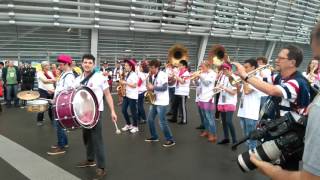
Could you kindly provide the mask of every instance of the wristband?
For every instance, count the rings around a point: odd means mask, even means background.
[[[245,82],[248,82],[249,76],[247,75],[244,79]]]

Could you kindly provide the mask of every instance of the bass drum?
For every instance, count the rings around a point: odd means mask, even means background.
[[[66,129],[74,129],[82,127],[89,129],[94,127],[97,123],[99,119],[100,113],[98,109],[99,104],[97,99],[94,93],[90,88],[86,87],[79,87],[81,88],[67,90],[60,92],[57,96],[55,100],[54,112],[56,119],[61,126]]]

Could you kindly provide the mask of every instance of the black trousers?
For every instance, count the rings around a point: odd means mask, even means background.
[[[40,98],[53,99],[54,94],[53,96],[53,94],[49,94],[46,90],[40,89],[38,89],[38,90],[40,94]],[[49,117],[52,123],[53,120],[53,117],[52,106],[49,102],[48,113]],[[42,122],[44,117],[44,112],[40,112],[42,113],[38,113],[37,116],[37,122]]]
[[[86,151],[86,157],[88,161],[92,161],[96,160],[98,169],[99,168],[104,169],[106,165],[105,146],[103,141],[102,130],[102,121],[100,116],[97,124],[91,129],[87,129],[83,128],[83,140],[85,145]]]
[[[187,123],[187,115],[186,104],[187,96],[178,95],[174,95],[174,100],[172,106],[172,121],[178,120],[178,115],[179,111],[181,113],[181,117],[180,122],[183,123]]]

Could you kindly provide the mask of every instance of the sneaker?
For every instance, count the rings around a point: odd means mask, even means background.
[[[137,133],[139,131],[138,127],[134,127],[134,125],[130,131],[132,133]]]
[[[37,122],[37,126],[43,126],[43,122]]]
[[[128,131],[132,129],[133,127],[130,125],[125,125],[122,129],[122,131]]]
[[[57,149],[52,149],[48,152],[46,153],[49,155],[55,155],[64,154],[66,151],[60,148],[55,148]]]
[[[86,160],[86,161],[81,162],[76,165],[76,167],[83,168],[88,167],[92,167],[96,166],[96,162],[94,161],[90,161]]]
[[[149,138],[144,140],[146,141],[144,142],[159,142],[159,139],[155,138]]]
[[[97,180],[101,179],[107,175],[106,171],[103,169],[98,168],[96,171],[96,174],[94,178],[93,179],[93,180]]]
[[[57,145],[53,145],[52,144],[51,149],[55,149],[60,147]],[[64,148],[69,148],[69,145],[65,145]]]
[[[175,145],[175,142],[173,141],[168,141],[162,145],[164,146],[162,147],[171,147]]]

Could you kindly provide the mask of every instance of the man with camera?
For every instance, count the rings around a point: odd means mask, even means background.
[[[261,172],[275,180],[289,179],[292,180],[320,180],[320,158],[319,154],[320,149],[320,145],[319,141],[320,137],[320,131],[319,127],[320,123],[319,118],[317,118],[317,113],[320,112],[320,96],[318,95],[309,106],[308,120],[305,137],[305,143],[303,157],[303,170],[299,171],[287,171],[278,166],[275,166],[270,163],[263,161],[259,160],[255,155],[251,155],[250,159],[258,168]],[[249,78],[248,79],[243,67],[239,64],[236,64],[240,75],[243,79],[247,81],[258,89],[263,91],[270,95],[277,96],[281,96],[283,99],[286,98],[285,93],[282,93],[280,89],[275,86],[271,85],[267,85],[254,78]],[[280,55],[286,55],[279,52],[279,56],[276,61],[276,64],[280,71],[281,75],[288,74],[296,69],[295,67],[291,67],[286,70],[282,68],[286,63],[289,67],[290,63],[299,64],[296,60],[289,56],[287,57],[281,57]],[[311,34],[311,46],[314,56],[320,56],[320,23],[318,23],[314,29]]]

